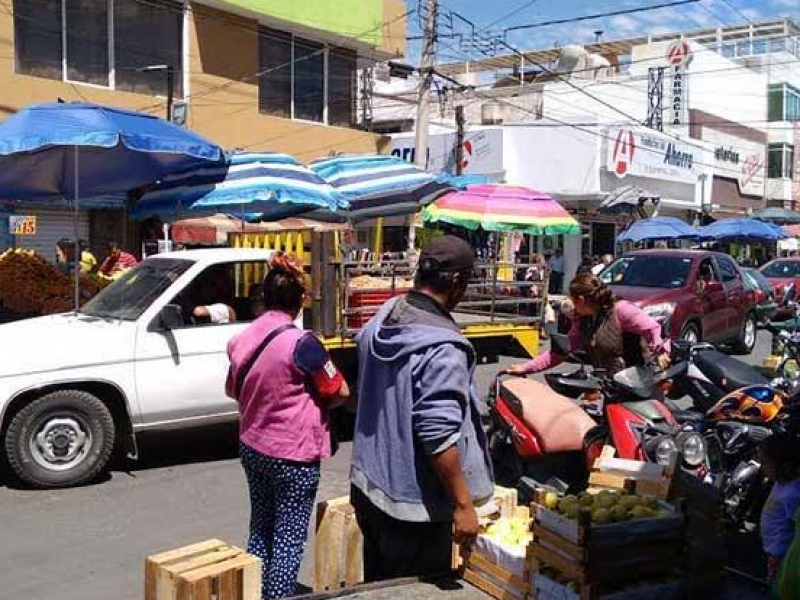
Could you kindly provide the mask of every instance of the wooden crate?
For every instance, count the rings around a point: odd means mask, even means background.
[[[607,489],[626,491],[640,495],[651,495],[663,500],[668,497],[671,485],[677,466],[677,456],[673,455],[669,464],[665,465],[615,458],[615,449],[610,446],[605,446],[600,456],[596,460],[589,478],[589,488],[594,490]]]
[[[622,588],[606,587],[594,584],[577,583],[570,587],[566,584],[539,573],[535,573],[531,586],[530,600],[652,600],[656,598],[660,600],[684,600],[683,588],[680,581],[676,580],[661,581],[654,583],[644,581]]]
[[[363,581],[363,538],[357,523],[354,510],[349,501],[349,497],[340,497],[318,504],[316,522],[314,552],[314,592],[334,591],[346,587],[352,587]]]
[[[531,543],[527,548],[522,562],[523,566],[522,573],[514,572],[480,549],[481,544],[477,544],[466,556],[462,555],[459,546],[453,545],[453,570],[458,572],[463,579],[489,595],[499,600],[527,600],[531,589],[532,574],[531,570],[532,558],[530,551]],[[529,518],[530,514],[528,507],[509,505],[516,497],[516,491],[498,487],[495,500],[503,517]]]
[[[216,538],[174,550],[148,556],[145,565],[145,600],[261,600],[262,565],[259,559],[238,548]]]

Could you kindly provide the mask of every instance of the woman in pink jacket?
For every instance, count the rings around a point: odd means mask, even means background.
[[[263,599],[293,596],[320,477],[320,461],[332,455],[328,415],[329,409],[342,403],[349,395],[348,386],[318,339],[312,334],[296,327],[294,323],[302,308],[306,294],[303,271],[284,254],[273,258],[263,284],[264,314],[242,333],[229,342],[228,351],[231,364],[226,385],[227,394],[238,401],[240,409],[240,453],[250,492],[251,512],[248,551],[263,560]]]
[[[575,309],[569,336],[571,351],[585,351],[589,364],[606,370],[612,374],[631,366],[640,365],[656,359],[662,368],[669,365],[668,344],[661,339],[661,325],[635,305],[616,297],[612,291],[593,274],[585,272],[575,277],[570,286],[570,298]],[[561,363],[566,358],[552,351],[548,351],[528,362],[513,366],[506,371],[510,374],[525,375],[541,372]]]

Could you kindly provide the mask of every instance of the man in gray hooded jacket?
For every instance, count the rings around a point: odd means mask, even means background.
[[[351,497],[364,538],[364,561],[366,582],[405,576],[428,576],[445,574],[450,570],[452,541],[468,547],[478,534],[478,521],[475,506],[490,500],[493,494],[492,472],[473,379],[475,357],[473,348],[449,314],[463,296],[475,266],[471,245],[451,235],[434,238],[420,255],[414,290],[406,296],[389,301],[358,335],[359,370],[358,407],[351,473]]]

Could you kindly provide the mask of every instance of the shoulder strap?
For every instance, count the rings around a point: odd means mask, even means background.
[[[264,339],[252,354],[237,374],[234,389],[235,398],[239,398],[245,379],[258,359],[266,348],[273,340],[286,331],[295,327],[294,323],[288,323],[278,327],[271,332]]]

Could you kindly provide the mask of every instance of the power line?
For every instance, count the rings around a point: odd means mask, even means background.
[[[555,25],[566,24],[623,15],[645,12],[667,8],[672,8],[688,4],[693,4],[701,1],[699,0],[678,0],[677,2],[673,2],[641,7],[626,9],[562,19],[551,20],[528,24],[519,25],[504,29],[504,39],[506,39],[509,32]]]

